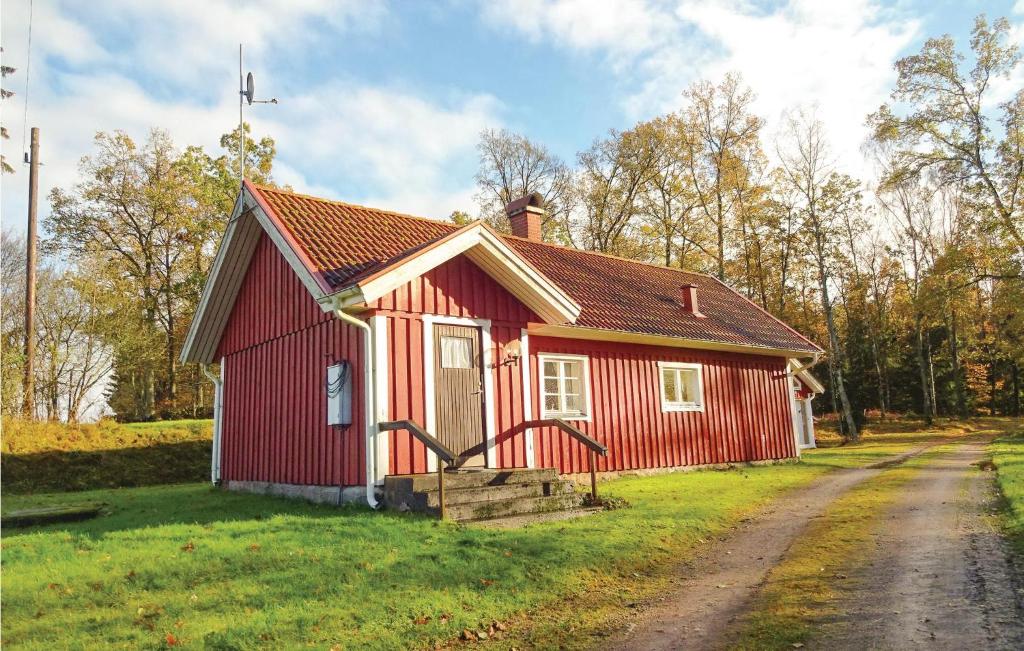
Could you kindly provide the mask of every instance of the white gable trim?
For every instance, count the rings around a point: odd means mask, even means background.
[[[205,285],[198,307],[187,334],[180,357],[182,362],[212,363],[223,332],[246,274],[261,233],[266,233],[315,300],[328,312],[333,308],[325,298],[325,292],[317,280],[309,271],[277,225],[248,187],[244,186],[235,205]]]
[[[463,253],[547,323],[573,323],[579,315],[581,308],[562,290],[535,269],[483,224],[479,223],[469,226],[405,261],[338,294],[341,307],[355,307],[370,303]]]
[[[794,358],[789,361],[791,373],[797,377],[814,393],[819,395],[824,393],[826,389],[817,378],[812,375],[809,369],[809,365],[802,365]]]

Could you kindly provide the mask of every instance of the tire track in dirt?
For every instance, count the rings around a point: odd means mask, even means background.
[[[847,649],[1024,649],[1024,578],[1006,542],[992,524],[990,514],[996,509],[996,492],[992,473],[978,471],[975,464],[985,456],[984,443],[973,442],[960,445],[953,451],[931,460],[903,489],[897,501],[885,514],[876,533],[876,549],[868,561],[848,570],[850,579],[835,607],[843,616],[823,626],[819,637],[808,642],[808,648]]]
[[[903,462],[942,442],[936,441],[870,466],[832,471],[805,487],[775,500],[762,512],[749,518],[734,532],[702,550],[695,558],[684,565],[675,589],[639,613],[619,635],[600,647],[621,650],[705,649],[716,645],[729,630],[732,623],[744,613],[771,569],[778,564],[813,519],[821,516],[831,502],[855,486],[892,466]]]

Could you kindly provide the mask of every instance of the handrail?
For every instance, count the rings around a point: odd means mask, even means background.
[[[398,421],[389,421],[378,423],[378,429],[382,431],[401,430],[407,431],[422,442],[437,455],[439,461],[437,465],[438,479],[438,494],[440,519],[444,520],[446,516],[445,491],[444,477],[445,467],[451,465],[457,458],[454,453],[436,438],[427,432],[415,422],[410,420],[402,420]]]
[[[602,456],[607,456],[608,448],[563,419],[556,418],[527,421],[524,425],[529,428],[553,426],[558,428],[572,437],[579,441],[585,446]]]
[[[563,419],[557,418],[548,418],[524,422],[525,428],[556,427],[581,443],[589,449],[589,464],[591,483],[591,500],[594,505],[598,505],[596,471],[596,455],[607,456],[608,448]]]
[[[454,453],[436,438],[427,432],[415,422],[410,420],[401,420],[399,421],[389,421],[379,423],[378,428],[383,431],[396,430],[406,430],[422,442],[442,460],[449,464],[455,461],[457,457]]]

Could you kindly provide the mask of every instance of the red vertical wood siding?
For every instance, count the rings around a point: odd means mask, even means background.
[[[520,339],[522,329],[530,321],[539,321],[537,317],[511,294],[467,258],[459,256],[399,288],[375,302],[376,314],[387,317],[388,397],[388,417],[395,420],[410,419],[422,424],[426,419],[423,355],[423,314],[491,320],[491,349],[484,352],[487,372],[491,373],[494,397],[498,462],[501,467],[526,466],[525,437],[512,434],[523,421],[521,368],[517,366],[497,366],[498,358],[507,343]],[[404,431],[389,432],[389,474],[427,472],[426,448]]]
[[[264,234],[256,248],[218,349],[224,364],[222,479],[320,485],[356,485],[365,482],[364,427],[362,403],[362,333],[321,310],[271,241]],[[353,362],[353,424],[344,429],[326,425],[326,393],[324,388],[327,365],[343,358]]]
[[[598,460],[600,471],[611,471],[785,458],[796,455],[789,400],[786,362],[784,358],[532,336],[529,341],[534,418],[541,418],[538,356],[544,353],[586,355],[590,360],[591,420],[573,422],[582,430],[608,446],[609,456]],[[702,363],[705,407],[703,412],[661,412],[658,361]],[[539,467],[557,467],[563,474],[589,471],[583,448],[555,428],[534,429],[535,464]]]
[[[491,320],[491,348],[484,353],[492,379],[497,466],[520,467],[527,465],[523,421],[542,416],[537,361],[540,353],[586,354],[590,361],[591,420],[576,424],[609,447],[609,457],[598,460],[601,471],[666,467],[790,457],[796,455],[785,362],[783,358],[530,336],[529,358],[508,366],[499,365],[505,345],[520,339],[523,327],[540,319],[468,259],[459,256],[376,301],[370,313],[386,317],[388,418],[425,422],[423,347],[423,314]],[[222,476],[226,479],[326,485],[357,485],[365,482],[365,467],[361,332],[321,310],[265,235],[256,249],[218,350],[225,364]],[[703,363],[704,412],[661,412],[658,360]],[[353,361],[354,424],[344,430],[326,426],[325,366],[339,358]],[[586,455],[578,444],[551,427],[532,430],[536,467],[555,467],[564,473],[588,471]],[[427,471],[425,447],[404,432],[389,432],[389,475]],[[524,414],[521,364],[530,364],[532,414]]]

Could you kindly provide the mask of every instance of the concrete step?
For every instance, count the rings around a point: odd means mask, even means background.
[[[552,468],[541,468],[539,469],[512,469],[504,470],[482,469],[477,470],[463,469],[445,472],[446,489],[489,486],[549,481],[554,481],[558,479],[556,470]],[[422,474],[389,476],[385,478],[385,492],[389,490],[411,492],[437,490],[437,473]]]
[[[552,512],[576,508],[582,503],[582,497],[574,492],[536,497],[522,497],[503,500],[472,502],[450,505],[446,509],[447,517],[452,520],[465,521],[484,520],[529,514]]]
[[[445,497],[447,506],[475,502],[488,502],[527,497],[538,497],[570,493],[574,491],[573,485],[567,481],[555,481],[551,482],[538,482],[495,486],[473,487],[446,490]],[[439,494],[436,489],[431,491],[418,491],[412,495],[425,499],[424,507],[435,508],[439,506]]]

